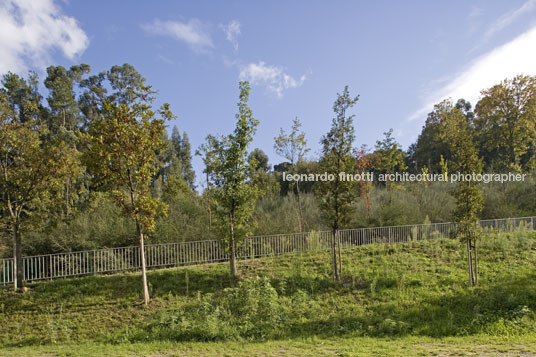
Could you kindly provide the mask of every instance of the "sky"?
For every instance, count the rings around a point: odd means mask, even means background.
[[[168,123],[170,132],[173,125],[187,132],[194,151],[208,135],[228,134],[234,129],[238,98],[238,81],[247,80],[251,82],[250,105],[254,116],[260,123],[251,149],[258,147],[267,153],[272,165],[284,161],[273,150],[274,138],[282,127],[288,131],[295,116],[301,120],[310,148],[310,159],[319,157],[320,139],[330,128],[333,116],[332,105],[347,84],[353,96],[359,95],[359,101],[350,113],[355,115],[356,147],[366,144],[372,147],[391,127],[397,141],[405,148],[416,140],[428,113],[436,103],[448,98],[465,98],[475,105],[482,90],[518,74],[536,75],[536,0],[487,1],[483,0],[423,1],[297,1],[154,1],[0,0],[0,75],[10,71],[24,75],[34,69],[43,79],[47,65],[89,64],[95,74],[114,65],[126,63],[133,65],[158,92],[158,104],[168,102],[177,119]],[[203,168],[201,159],[195,156],[193,163],[199,179]]]

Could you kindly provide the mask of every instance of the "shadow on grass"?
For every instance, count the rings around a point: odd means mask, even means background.
[[[61,305],[62,308],[74,308],[79,307],[79,311],[98,305],[104,306],[127,302],[134,305],[141,302],[142,283],[140,273],[121,273],[123,274],[90,276],[49,281],[43,281],[28,284],[29,293],[16,293],[8,290],[0,291],[4,312],[9,313],[20,311],[40,311],[51,306]],[[180,268],[154,271],[148,272],[148,281],[151,298],[157,298],[171,295],[178,296],[194,295],[198,292],[202,294],[211,293],[222,289],[231,286],[230,274],[225,269],[201,269]]]
[[[413,335],[435,337],[443,337],[484,333],[510,334],[525,333],[536,328],[535,314],[536,308],[536,273],[514,279],[500,282],[488,287],[477,288],[460,291],[453,295],[444,295],[423,299],[407,306],[400,306],[396,302],[374,305],[355,313],[337,314],[327,318],[303,323],[291,324],[291,335],[298,337],[314,335],[338,336],[349,333],[376,337]]]

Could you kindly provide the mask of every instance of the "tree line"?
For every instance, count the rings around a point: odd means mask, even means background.
[[[39,79],[33,71],[25,78],[10,72],[3,77],[0,92],[0,167],[2,242],[0,254],[14,256],[17,273],[14,286],[22,284],[22,253],[47,253],[85,248],[133,244],[133,235],[142,248],[148,238],[151,242],[182,239],[224,239],[230,253],[231,276],[237,276],[235,252],[246,236],[252,234],[281,232],[284,226],[276,215],[291,216],[298,232],[329,227],[333,233],[332,245],[333,278],[340,279],[342,271],[338,230],[350,226],[420,223],[401,214],[400,203],[409,204],[404,195],[411,198],[428,219],[434,202],[427,201],[428,194],[446,200],[433,220],[448,220],[453,217],[462,223],[462,231],[473,267],[471,282],[476,283],[476,234],[471,223],[489,209],[500,188],[486,189],[474,183],[459,183],[454,190],[427,183],[408,185],[392,182],[381,183],[340,181],[316,182],[288,182],[282,180],[282,173],[344,172],[350,174],[364,172],[391,173],[402,170],[427,173],[454,170],[460,172],[505,171],[530,172],[536,163],[534,143],[536,132],[536,78],[521,75],[485,90],[475,109],[465,100],[446,100],[436,105],[428,117],[416,142],[404,152],[389,129],[373,148],[355,146],[354,116],[350,113],[360,97],[351,95],[348,86],[335,97],[331,129],[320,139],[321,153],[318,159],[308,158],[309,146],[299,118],[294,119],[288,132],[282,128],[274,140],[274,149],[283,162],[272,167],[266,154],[261,149],[251,149],[258,122],[248,104],[250,89],[248,82],[240,82],[235,130],[224,136],[209,135],[194,153],[202,158],[204,165],[202,190],[197,187],[192,164],[192,152],[187,133],[174,128],[169,136],[166,123],[176,118],[168,104],[153,108],[157,93],[131,65],[113,66],[110,70],[92,74],[89,65],[83,64],[66,69],[61,66],[50,66],[43,84],[49,93],[45,99],[39,91]],[[536,207],[532,194],[516,209],[529,211]],[[143,254],[142,263],[145,301],[149,300]],[[521,196],[533,191],[530,186],[513,187]],[[100,219],[110,224],[102,230]],[[512,206],[521,204],[512,199]]]

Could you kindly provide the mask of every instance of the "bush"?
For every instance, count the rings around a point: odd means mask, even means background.
[[[267,278],[252,278],[240,282],[237,287],[227,288],[219,295],[207,294],[198,297],[196,301],[186,303],[171,309],[157,316],[143,328],[138,328],[127,333],[127,339],[131,341],[158,340],[191,341],[204,341],[277,338],[283,335],[288,329],[284,323],[285,309],[282,300]]]

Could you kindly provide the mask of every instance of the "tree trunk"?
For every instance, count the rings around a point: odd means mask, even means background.
[[[335,228],[332,233],[332,257],[333,271],[334,277],[336,281],[340,281],[340,276],[337,261],[337,252],[336,248],[338,236],[338,230],[339,229]]]
[[[136,219],[136,224],[138,233],[140,248],[140,257],[142,268],[142,279],[143,289],[144,301],[145,305],[148,305],[149,300],[149,296],[147,280],[146,269],[146,263],[144,247],[144,236],[140,226],[137,220]]]
[[[342,262],[341,249],[342,251],[341,242],[340,233],[341,232],[337,231],[337,237],[338,251],[339,269],[339,277],[342,278]]]
[[[65,216],[68,217],[70,213],[70,184],[71,186],[70,180],[71,179],[67,178],[64,186],[65,204]]]
[[[299,187],[299,183],[300,182],[296,181],[296,196],[298,209],[298,213],[299,233],[302,233],[303,229],[303,218],[301,206],[300,197]]]
[[[209,217],[209,226],[208,228],[209,232],[211,231],[212,221],[211,202],[210,199],[210,184],[208,170],[206,174],[207,192],[207,208]]]
[[[478,269],[477,267],[478,265],[477,248],[476,243],[476,238],[473,243],[474,257],[474,269],[473,267],[474,273],[474,285],[477,285],[478,277]]]
[[[473,272],[472,261],[471,244],[470,239],[467,239],[467,247],[468,263],[468,267],[469,281],[471,286],[474,286],[474,279]]]
[[[24,280],[23,282],[24,276],[23,264],[22,251],[22,244],[20,232],[20,227],[18,222],[13,223],[13,244],[14,264],[15,272],[13,282],[14,280],[14,289],[22,288],[24,285]]]
[[[230,266],[230,270],[233,281],[236,280],[237,276],[236,257],[236,244],[234,234],[234,221],[231,214],[230,231],[230,260],[229,258]]]

